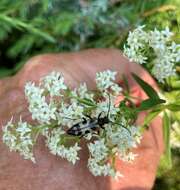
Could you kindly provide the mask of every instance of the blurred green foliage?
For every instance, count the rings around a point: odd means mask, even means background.
[[[29,58],[37,54],[51,52],[76,51],[87,48],[94,48],[113,47],[122,49],[129,30],[133,29],[138,25],[146,24],[148,29],[155,29],[153,28],[163,29],[167,26],[175,33],[173,41],[180,42],[180,0],[91,0],[31,0],[0,0],[0,78],[11,75],[17,72]],[[173,169],[165,172],[160,168],[157,181],[154,189],[179,190],[179,186],[180,166],[178,157],[180,156],[179,152],[173,150]],[[165,85],[160,87],[164,90],[166,97],[172,101],[177,101],[176,92],[180,90],[180,78],[178,75],[167,80]],[[172,120],[179,120],[179,114],[173,114]]]
[[[0,73],[0,77],[15,73],[25,62],[30,57],[37,54],[45,52],[50,52],[75,51],[81,49],[95,47],[112,47],[121,48],[128,31],[137,25],[147,23],[148,26],[152,27],[156,26],[161,27],[167,25],[176,32],[178,28],[178,22],[180,15],[178,9],[178,0],[149,0],[145,1],[139,0],[111,0],[113,1],[103,0],[86,1],[80,0],[45,0],[41,1],[35,0],[19,0],[15,1],[7,0],[0,0],[0,65],[1,69]]]
[[[174,156],[172,161],[173,167],[167,170],[167,168],[165,171],[163,167],[160,167],[157,175],[156,182],[155,186],[154,186],[153,190],[180,190],[180,158],[179,160],[180,154],[180,150],[178,149],[173,149],[172,154],[177,156]]]

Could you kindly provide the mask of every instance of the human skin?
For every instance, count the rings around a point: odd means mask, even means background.
[[[138,148],[133,151],[139,155],[132,164],[124,163],[118,159],[116,164],[117,169],[125,176],[118,181],[115,181],[109,177],[95,177],[87,170],[87,163],[88,153],[85,145],[82,141],[83,150],[80,151],[80,161],[74,165],[60,158],[49,153],[42,137],[39,138],[34,150],[36,161],[36,165],[28,160],[24,160],[18,153],[10,152],[7,146],[0,140],[0,190],[148,190],[152,188],[158,163],[163,150],[162,125],[161,120],[158,116],[150,125],[149,130],[145,131],[142,141]],[[24,97],[24,86],[27,81],[34,81],[38,82],[41,77],[46,75],[52,71],[58,71],[63,74],[67,85],[73,88],[79,85],[80,82],[86,82],[89,88],[94,89],[96,85],[94,81],[96,72],[110,69],[118,72],[117,82],[120,82],[120,75],[125,74],[128,78],[131,90],[135,94],[145,100],[146,96],[140,89],[131,76],[131,72],[136,73],[153,87],[157,89],[156,84],[150,75],[140,66],[134,63],[130,63],[118,50],[110,49],[92,49],[74,53],[47,54],[36,56],[28,61],[18,74],[12,77],[6,78],[0,81],[0,125],[3,126],[14,116],[14,120],[18,121],[20,114],[23,120],[27,120],[32,122],[26,101]],[[138,116],[137,124],[141,124],[146,113],[142,113]],[[2,130],[0,130],[0,136],[2,140]]]

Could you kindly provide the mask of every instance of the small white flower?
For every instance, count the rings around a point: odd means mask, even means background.
[[[146,26],[142,25],[144,26],[138,26],[132,33],[130,30],[129,35],[127,40],[127,44],[132,47],[134,48],[132,49],[138,50],[140,48],[144,47],[146,42],[147,42],[148,38],[147,37],[147,33],[142,29]]]
[[[101,164],[96,161],[95,159],[91,158],[89,158],[88,161],[88,167],[91,173],[95,176],[102,176],[100,175],[106,176],[110,176],[114,178],[117,178],[118,173],[114,170],[110,164],[110,163],[105,164]]]
[[[57,128],[52,130],[50,135],[47,138],[47,139],[46,143],[52,154],[60,156],[61,158],[65,158],[70,162],[74,164],[75,164],[78,159],[79,161],[78,152],[81,148],[79,147],[77,143],[75,143],[75,145],[69,147],[65,147],[63,143],[62,145],[62,141],[61,143],[64,133],[65,135],[65,131],[60,128]]]
[[[3,128],[3,142],[9,147],[11,151],[18,151],[24,158],[25,159],[29,159],[33,162],[35,163],[35,158],[34,158],[32,150],[33,146],[33,140],[31,136],[31,131],[32,133],[31,126],[25,122],[22,122],[21,118],[16,127],[13,123],[12,125],[12,118]]]
[[[37,119],[40,123],[44,123],[49,124],[51,119],[55,119],[54,120],[56,119],[55,111],[56,113],[56,108],[50,101],[50,104],[47,103],[44,94],[43,96],[44,90],[45,89],[42,89],[34,84],[35,83],[29,82],[25,85],[25,94],[29,104],[29,110],[32,114],[32,119]]]
[[[113,72],[113,71],[108,70],[106,71],[97,73],[96,76],[96,80],[97,88],[102,91],[104,91],[109,88],[112,87],[110,86],[114,84],[113,80],[114,81],[115,79],[115,75],[116,77],[117,72]]]
[[[113,144],[118,146],[119,150],[122,152],[128,149],[129,148],[133,147],[131,146],[133,142],[133,138],[131,136],[130,132],[126,129],[122,127],[119,127],[117,131],[112,133],[112,135],[110,137]]]
[[[131,152],[126,152],[128,153],[123,152],[119,152],[119,154],[118,155],[121,160],[127,162],[132,163],[134,160],[138,155],[139,154],[135,154]]]
[[[77,143],[74,144],[76,145],[69,147],[70,148],[66,149],[66,153],[65,158],[70,162],[73,164],[75,164],[78,159],[79,161],[78,152],[81,148],[79,147]],[[60,155],[62,154],[57,154]]]
[[[56,128],[51,131],[51,134],[48,135],[46,143],[48,147],[49,148],[51,153],[55,155],[57,154],[59,146],[58,147],[59,142],[60,144],[61,136],[65,134],[65,131],[60,128]]]
[[[88,91],[86,83],[82,83],[82,85],[81,83],[78,89],[77,87],[77,92],[80,98],[86,98],[92,100],[93,100],[93,94],[92,93]]]
[[[106,158],[108,150],[108,149],[105,144],[105,139],[102,139],[94,141],[94,143],[89,143],[88,147],[92,157],[98,162],[99,161],[104,160],[102,159]]]
[[[31,132],[31,130],[28,126],[28,124],[24,122],[24,124],[21,120],[18,126],[18,128],[16,128],[16,131],[22,135],[20,136],[24,136],[26,133]]]
[[[130,32],[127,40],[127,44],[124,48],[124,53],[130,60],[140,64],[143,64],[147,62],[149,58],[151,59],[152,55],[156,57],[152,60],[153,67],[152,69],[152,73],[158,81],[163,83],[165,79],[171,76],[175,75],[175,65],[180,59],[180,50],[178,45],[174,42],[170,43],[171,38],[173,34],[169,29],[167,26],[165,30],[160,31],[155,28],[153,31],[145,32],[143,29],[144,26],[139,28],[139,27],[132,32]]]
[[[66,104],[62,102],[61,106],[57,115],[57,117],[59,124],[63,124],[62,125],[71,127],[73,124],[77,123],[77,121],[83,117],[85,116],[83,114],[84,108],[81,104],[80,106],[77,101],[74,101],[70,104]]]
[[[12,122],[13,118],[12,117],[10,121],[8,121],[8,122],[4,127],[3,125],[2,131],[3,129],[3,134],[2,139],[4,143],[8,146],[9,146],[10,150],[12,151],[14,148],[15,150],[17,138],[11,131],[13,127],[14,128],[15,127],[13,123]]]
[[[130,130],[129,128],[132,137],[134,138],[135,144],[136,144],[140,144],[142,137],[142,135],[140,131],[141,131],[141,128],[138,126],[130,126]],[[133,145],[135,146],[137,145]]]
[[[41,98],[42,95],[44,91],[44,89],[39,89],[41,88],[36,87],[34,82],[27,82],[25,86],[25,94],[27,97],[28,98],[33,98],[31,97],[37,98]]]
[[[100,165],[99,166],[95,159],[89,158],[88,161],[88,167],[91,173],[95,176],[99,176],[103,174],[101,167],[102,168]]]
[[[96,117],[96,119],[99,115],[100,114],[102,113],[102,116],[108,115],[108,111],[109,113],[109,118],[112,122],[114,119],[114,115],[116,115],[119,109],[120,108],[118,108],[114,106],[115,98],[116,97],[110,96],[110,100],[109,97],[106,95],[108,94],[104,95],[106,99],[103,101],[97,103],[97,107],[96,110],[93,111],[92,116]]]
[[[163,32],[162,30],[162,34],[165,35],[166,38],[171,38],[169,37],[173,36],[173,32],[170,31],[168,27],[167,26]]]
[[[112,90],[114,95],[119,95],[120,93],[121,91],[122,93],[122,89],[118,84],[114,84],[111,86],[111,90]]]
[[[66,90],[67,88],[67,87],[64,83],[64,78],[60,73],[56,72],[53,71],[53,72],[41,79],[41,85],[49,92],[51,97],[54,96],[61,96],[61,92],[62,90]]]
[[[141,135],[139,131],[139,128],[132,126],[125,127],[123,123],[122,121],[119,125],[113,125],[112,127],[106,128],[106,131],[108,138],[109,143],[117,146],[118,150],[116,150],[122,154],[126,153],[127,151],[128,150],[136,147],[139,142],[140,144],[141,136]]]
[[[161,58],[154,60],[154,64],[155,63],[152,70],[153,75],[157,78],[159,82],[163,82],[165,78],[167,78],[171,76],[174,76],[176,72],[175,68],[174,67],[174,62],[169,60],[167,60],[171,57],[167,58],[169,57],[165,57],[163,58],[165,59]]]
[[[27,144],[25,143],[29,144],[33,144],[32,141],[31,137],[31,133],[32,129],[31,128],[27,122],[22,122],[21,116],[20,119],[18,123],[17,128],[15,130],[19,135],[19,137],[22,142],[22,144]]]

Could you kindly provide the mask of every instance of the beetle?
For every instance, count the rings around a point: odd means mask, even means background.
[[[104,129],[104,125],[110,123],[109,116],[111,103],[110,105],[110,96],[108,93],[109,101],[108,112],[106,116],[101,117],[103,113],[103,112],[100,113],[97,118],[92,118],[91,116],[87,115],[85,116],[89,119],[87,119],[84,117],[83,116],[82,121],[75,124],[69,129],[67,130],[67,134],[71,135],[76,136],[82,137],[89,133],[97,131],[98,133],[100,128]]]
[[[83,118],[83,121],[75,124],[69,129],[67,130],[67,134],[75,136],[83,136],[91,132],[95,131],[99,131],[100,128],[103,128],[104,130],[104,125],[109,123],[109,120],[107,116],[103,117],[100,117],[102,113],[103,112],[101,112],[98,117],[99,118],[91,118],[89,115],[88,118],[89,119]]]

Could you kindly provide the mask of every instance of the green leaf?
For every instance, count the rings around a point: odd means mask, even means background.
[[[132,75],[135,80],[141,87],[147,95],[149,97],[153,99],[160,99],[156,91],[147,83],[139,77],[134,73],[132,73]]]
[[[56,22],[57,23],[55,27],[54,28],[54,32],[57,36],[61,35],[65,36],[72,28],[74,24],[77,20],[77,15],[72,12],[73,13],[70,13],[62,12],[57,19]],[[54,22],[54,20],[51,21]]]
[[[129,84],[127,79],[125,75],[123,73],[122,77],[125,87],[128,93],[130,92]]]
[[[160,110],[156,111],[153,111],[149,113],[148,114],[145,118],[144,120],[143,127],[148,126],[151,121],[162,111]]]
[[[169,103],[171,104],[163,104],[162,106],[162,104],[156,107],[155,109],[156,111],[161,110],[161,111],[167,109],[175,113],[175,112],[179,112],[180,110],[180,104],[176,104],[172,103],[173,104]]]
[[[147,99],[141,102],[140,106],[137,108],[137,111],[142,111],[150,109],[159,104],[165,103],[165,101],[161,99],[154,99],[150,98],[152,99]]]
[[[20,30],[23,29],[27,30],[27,31],[32,33],[46,40],[51,43],[56,43],[56,39],[48,33],[45,32],[40,30],[31,24],[27,23],[22,21],[17,18],[8,16],[4,14],[0,14],[0,20],[3,21],[7,22],[8,23],[12,26],[15,27]]]
[[[81,103],[91,107],[96,107],[96,105],[92,100],[87,98],[82,98],[84,99],[77,97],[73,97],[76,98],[79,102],[80,103]]]
[[[166,112],[164,112],[163,121],[163,134],[165,145],[165,154],[164,152],[165,159],[167,163],[171,168],[172,165],[171,154],[170,139],[170,127],[171,125],[170,120]]]
[[[178,104],[170,104],[165,107],[171,111],[176,111],[174,112],[179,111],[180,111],[180,105]]]

